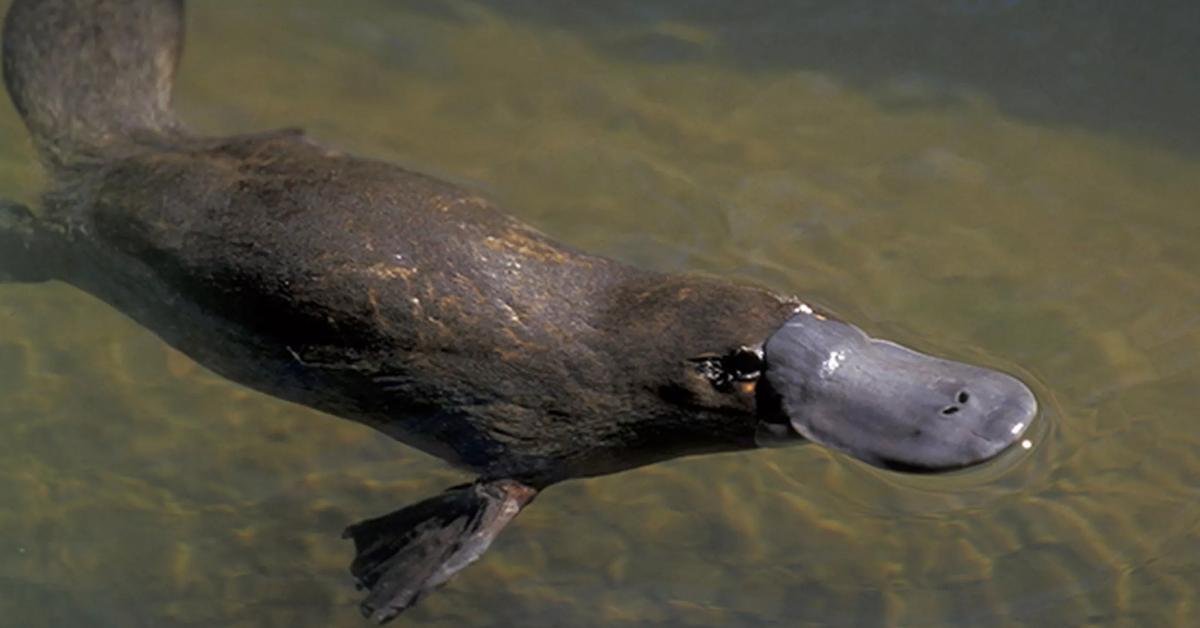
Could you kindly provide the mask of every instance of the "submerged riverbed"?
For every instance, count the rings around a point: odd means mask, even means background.
[[[419,626],[1190,626],[1200,620],[1200,204],[1200,16],[1191,4],[1068,9],[1008,0],[926,2],[886,10],[871,2],[754,4],[665,0],[571,3],[516,1],[253,0],[235,3],[193,2],[176,103],[191,126],[213,135],[297,125],[329,145],[395,162],[478,189],[521,218],[571,245],[656,269],[731,275],[801,295],[878,334],[927,351],[1012,371],[1031,383],[1043,407],[1031,448],[980,469],[936,478],[880,472],[815,446],[688,459],[551,488],[505,532],[485,557],[400,620]],[[468,478],[440,462],[359,426],[248,391],[209,373],[102,303],[64,284],[0,286],[0,624],[27,627],[360,626],[343,526],[415,501]],[[0,196],[33,203],[45,181],[17,115],[6,101],[0,107]]]

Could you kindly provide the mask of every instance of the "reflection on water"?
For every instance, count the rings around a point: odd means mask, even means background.
[[[874,2],[831,3],[824,9],[669,0],[587,4],[512,2],[257,1],[193,4],[178,103],[195,127],[216,133],[301,123],[329,144],[407,164],[482,189],[521,217],[575,245],[665,270],[690,269],[745,277],[822,302],[875,332],[928,350],[1021,372],[1034,383],[1045,410],[1034,449],[982,470],[936,479],[879,473],[815,447],[690,459],[550,489],[476,565],[406,616],[413,625],[852,626],[1195,625],[1200,584],[1200,429],[1200,225],[1197,103],[1195,4],[1149,10],[1130,3],[1078,11],[1012,1],[951,1],[877,13]],[[444,465],[363,428],[246,391],[199,368],[108,307],[64,285],[0,287],[0,616],[13,626],[359,626],[342,526],[416,500],[464,478]],[[32,201],[44,181],[14,112],[0,109],[0,196]]]
[[[821,71],[895,106],[953,106],[971,91],[984,92],[1003,112],[1042,122],[1151,137],[1155,141],[1194,152],[1200,149],[1200,134],[1179,132],[1179,124],[1190,124],[1200,104],[1200,75],[1183,69],[1200,65],[1200,4],[1186,0],[1157,1],[1153,10],[1128,2],[1049,3],[1026,0],[942,0],[883,4],[873,0],[807,3],[784,0],[684,2],[613,0],[603,3],[548,3],[537,0],[482,0],[488,7],[540,24],[566,28],[618,58],[649,63],[697,61],[731,66],[752,73],[804,70]]]

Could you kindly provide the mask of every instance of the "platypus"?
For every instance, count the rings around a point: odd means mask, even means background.
[[[1038,413],[1031,390],[1009,374],[932,357],[870,335],[803,300],[746,283],[698,274],[664,274],[578,251],[527,226],[469,190],[399,167],[330,150],[295,130],[211,138],[190,131],[172,110],[172,85],[184,38],[184,0],[15,0],[6,18],[3,36],[4,82],[35,143],[51,181],[35,211],[10,202],[0,203],[0,275],[10,282],[65,281],[105,301],[205,367],[247,387],[369,426],[475,474],[477,479],[387,515],[347,527],[357,553],[350,571],[367,594],[361,610],[376,622],[388,621],[482,555],[499,532],[541,491],[565,480],[613,473],[680,456],[814,442],[884,468],[925,473],[959,469],[991,459],[1019,439]]]

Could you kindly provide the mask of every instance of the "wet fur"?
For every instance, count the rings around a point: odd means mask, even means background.
[[[601,474],[687,453],[751,447],[756,412],[753,397],[712,393],[689,359],[760,343],[787,318],[793,305],[770,292],[705,276],[653,274],[563,246],[501,212],[470,191],[384,163],[347,156],[316,145],[297,130],[217,140],[186,135],[167,114],[137,115],[138,131],[97,146],[92,130],[75,139],[56,136],[51,150],[55,184],[45,197],[39,230],[57,235],[54,275],[104,299],[207,367],[247,386],[372,426],[410,444],[491,477],[520,477],[542,484],[574,476]],[[172,14],[177,2],[118,2],[123,6],[158,6]],[[39,119],[35,99],[25,98],[26,119]]]

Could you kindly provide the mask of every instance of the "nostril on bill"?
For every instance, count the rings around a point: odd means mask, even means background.
[[[955,401],[958,403],[953,403],[943,408],[940,412],[943,416],[951,416],[956,414],[963,408],[960,406],[967,404],[970,400],[970,394],[965,390],[960,390],[955,396]]]

